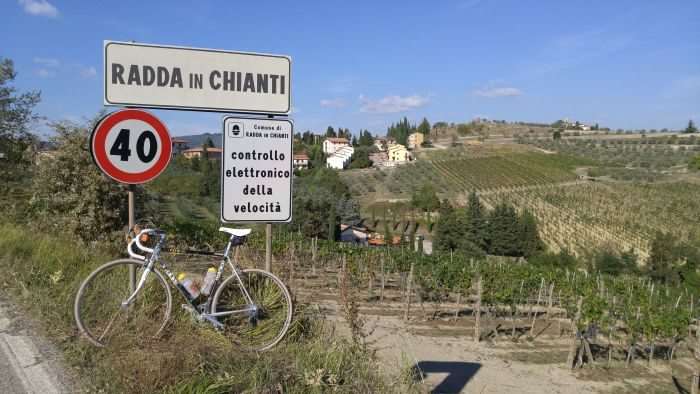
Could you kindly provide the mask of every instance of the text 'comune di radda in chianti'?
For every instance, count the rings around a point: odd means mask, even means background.
[[[264,169],[255,168],[254,166],[243,166],[233,165],[232,167],[225,170],[224,175],[228,178],[242,178],[247,180],[247,182],[242,190],[242,194],[246,196],[266,196],[273,195],[273,190],[271,186],[265,184],[264,179],[286,178],[290,178],[292,174],[289,168],[280,168],[276,167]],[[286,165],[284,153],[277,150],[259,151],[254,150],[245,152],[231,152],[231,159],[236,160],[269,162],[274,161],[279,161],[281,166]],[[258,203],[249,201],[244,204],[233,204],[233,209],[235,213],[242,212],[240,213],[260,212],[264,213],[271,212],[281,212],[280,201],[262,202]]]

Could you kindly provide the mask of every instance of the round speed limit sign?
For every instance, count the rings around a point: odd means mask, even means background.
[[[93,158],[98,167],[108,176],[119,182],[129,184],[139,184],[147,182],[158,176],[167,166],[170,160],[172,151],[172,143],[166,126],[155,116],[145,111],[136,109],[125,109],[110,114],[99,121],[92,132],[90,145]]]

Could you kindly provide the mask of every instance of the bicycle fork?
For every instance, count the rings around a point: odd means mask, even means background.
[[[131,304],[145,284],[147,277],[150,273],[152,269],[152,263],[149,263],[144,270],[134,291],[126,300],[121,303],[121,308],[125,309]]]

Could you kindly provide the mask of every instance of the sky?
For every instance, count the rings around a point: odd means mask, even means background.
[[[0,0],[0,57],[13,59],[18,74],[15,85],[21,90],[41,90],[42,100],[36,111],[50,121],[66,119],[76,121],[92,117],[102,109],[102,56],[104,39],[289,55],[292,59],[292,117],[296,131],[324,132],[328,125],[385,134],[387,126],[405,116],[414,123],[426,116],[429,121],[466,122],[476,117],[549,123],[564,118],[620,129],[684,128],[689,119],[700,120],[700,1],[559,1],[486,0],[402,1],[168,1]],[[155,111],[175,136],[219,131],[223,114],[160,110]],[[36,125],[41,133],[50,133],[48,126]]]

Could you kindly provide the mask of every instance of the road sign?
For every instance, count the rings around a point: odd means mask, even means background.
[[[208,111],[286,114],[291,111],[291,59],[287,56],[180,47],[104,41],[104,105],[115,105]]]
[[[293,133],[293,123],[287,119],[259,119],[235,117],[224,117],[223,128],[223,144],[221,195],[221,221],[226,222],[290,222],[292,215],[292,197],[293,157],[292,153]]]
[[[108,176],[119,182],[129,184],[139,184],[147,182],[158,176],[167,166],[170,160],[172,151],[172,143],[167,128],[158,118],[146,111],[135,109],[126,109],[109,114],[99,121],[92,132],[90,144],[93,159],[99,168]]]

